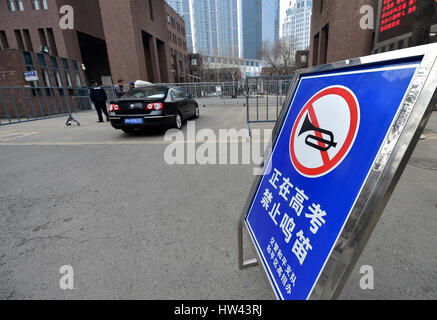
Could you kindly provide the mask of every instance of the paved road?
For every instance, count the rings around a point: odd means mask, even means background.
[[[237,266],[236,225],[253,179],[253,165],[166,165],[163,155],[168,145],[159,132],[128,136],[111,128],[109,124],[97,124],[94,112],[77,114],[82,126],[64,127],[65,119],[60,118],[0,127],[0,299],[274,299],[272,291],[259,267],[239,272]],[[409,165],[342,294],[341,299],[437,299],[437,232],[437,182],[437,114],[434,114],[427,131],[427,139],[420,142]],[[245,128],[245,110],[240,107],[215,107],[204,109],[196,128]],[[59,268],[64,265],[72,265],[75,273],[75,291],[64,291],[59,289]],[[372,265],[375,270],[375,288],[372,292],[359,289],[360,265]]]

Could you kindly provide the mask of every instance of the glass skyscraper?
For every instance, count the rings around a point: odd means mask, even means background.
[[[273,43],[279,41],[279,22],[280,4],[280,0],[259,0],[256,2],[260,2],[262,7],[262,42],[266,42]],[[243,0],[244,3],[247,0]]]
[[[183,17],[186,23],[187,41],[187,47],[190,52],[211,56],[232,57],[239,57],[239,28],[238,19],[239,15],[238,8],[238,0],[167,0],[174,10]]]
[[[283,24],[283,33],[284,37],[289,41],[294,44],[294,51],[301,50],[305,50],[309,46],[310,42],[310,29],[311,25],[312,5],[312,0],[297,0],[294,5],[287,10],[287,16]]]
[[[260,53],[262,49],[262,4],[261,0],[242,0],[242,33],[243,55],[245,59],[255,59],[259,58]]]
[[[243,56],[247,59],[260,59],[260,53],[262,49],[263,43],[269,43],[271,44],[279,40],[279,24],[280,4],[280,0],[242,0],[242,14]]]
[[[240,0],[216,0],[217,10],[217,24],[218,46],[218,50],[219,56],[229,57],[233,57],[237,58],[239,55],[239,42],[238,15],[239,15],[237,3]]]

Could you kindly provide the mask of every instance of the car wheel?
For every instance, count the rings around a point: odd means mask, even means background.
[[[126,134],[130,134],[134,133],[135,130],[131,128],[126,128],[121,130]]]
[[[193,118],[196,119],[198,119],[200,115],[200,111],[198,105],[196,105],[195,110],[195,114]]]
[[[176,129],[181,130],[182,128],[182,118],[180,113],[177,113],[175,117],[175,121],[174,126]]]

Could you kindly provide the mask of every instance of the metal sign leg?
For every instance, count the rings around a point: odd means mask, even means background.
[[[237,234],[238,232],[238,249],[239,265],[239,269],[241,270],[256,266],[258,265],[258,263],[257,259],[254,259],[244,260],[243,238],[243,220],[240,220],[238,227]]]
[[[66,126],[71,126],[72,122],[76,123],[79,127],[80,125],[80,123],[74,118],[72,114],[70,114],[69,117],[66,122]]]

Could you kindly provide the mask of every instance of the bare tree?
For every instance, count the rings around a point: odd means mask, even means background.
[[[429,43],[430,37],[431,28],[433,21],[433,17],[435,10],[435,0],[421,0],[416,2],[416,11],[414,17],[414,21],[411,42],[410,46],[412,47]]]
[[[240,68],[241,60],[237,59],[231,58],[231,62],[226,65],[228,66],[223,69],[223,72],[229,74],[231,79],[233,83],[232,96],[235,97],[237,96],[238,88],[238,83],[235,82],[241,79],[241,77],[242,73]]]
[[[286,37],[282,38],[278,41],[279,50],[283,66],[285,71],[287,72],[288,68],[294,65],[295,56],[295,48],[294,41],[290,38],[284,38]]]
[[[280,68],[281,64],[280,51],[278,45],[275,43],[273,44],[268,41],[264,41],[262,44],[262,49],[260,53],[260,55],[265,62],[267,63],[279,74],[281,73]]]
[[[229,74],[232,81],[235,81],[240,79],[241,77],[241,72],[240,68],[241,60],[234,58],[230,58],[227,60],[231,62],[226,63],[226,67],[223,68],[223,71]]]
[[[289,73],[293,69],[295,69],[294,57],[295,49],[294,41],[291,39],[285,37],[274,43],[263,42],[263,48],[261,52],[261,55],[264,61],[268,63],[278,74],[285,74]]]

